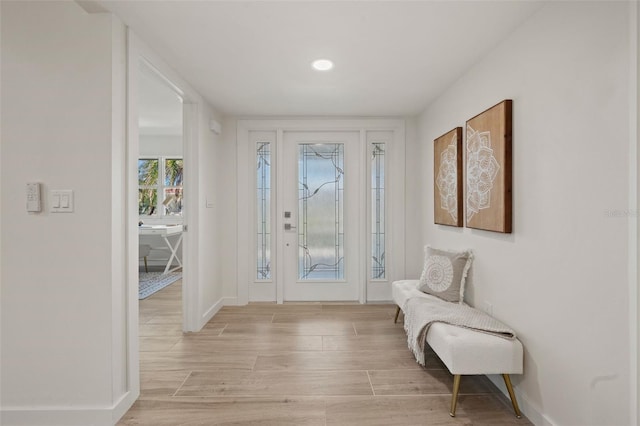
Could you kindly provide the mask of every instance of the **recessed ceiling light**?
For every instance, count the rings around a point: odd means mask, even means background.
[[[327,59],[320,59],[313,61],[312,66],[315,69],[319,71],[327,71],[332,69],[334,65],[332,61]]]

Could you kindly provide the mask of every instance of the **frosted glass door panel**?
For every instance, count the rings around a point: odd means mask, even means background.
[[[298,246],[299,250],[298,261],[298,280],[329,280],[333,281],[344,280],[344,144],[300,144],[298,160]]]

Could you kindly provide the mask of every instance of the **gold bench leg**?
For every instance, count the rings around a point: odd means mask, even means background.
[[[509,394],[512,404],[515,413],[517,418],[521,418],[522,417],[516,398],[510,379],[510,376],[507,374],[502,374],[503,378]]]
[[[453,391],[451,403],[450,414],[451,417],[455,417],[455,413],[456,409],[458,395],[460,384],[461,379],[461,375],[454,375]]]
[[[400,310],[401,310],[399,306],[397,306],[397,309],[395,314],[394,323],[398,323],[397,322],[399,316]]]
[[[146,272],[148,273],[148,265],[147,258],[146,256],[142,259],[144,259],[145,271]]]

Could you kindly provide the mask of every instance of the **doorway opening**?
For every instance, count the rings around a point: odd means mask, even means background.
[[[137,162],[138,196],[138,281],[140,350],[145,351],[149,342],[153,342],[153,337],[163,332],[163,324],[172,323],[175,329],[183,317],[182,282],[183,274],[183,232],[185,225],[183,214],[184,198],[184,172],[183,109],[182,98],[155,69],[141,59],[138,76],[138,153]],[[176,332],[182,332],[182,326]]]

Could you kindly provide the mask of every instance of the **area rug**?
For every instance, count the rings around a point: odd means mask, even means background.
[[[139,272],[139,301],[148,297],[180,279],[182,276],[181,272],[171,272],[164,274],[161,272]]]

